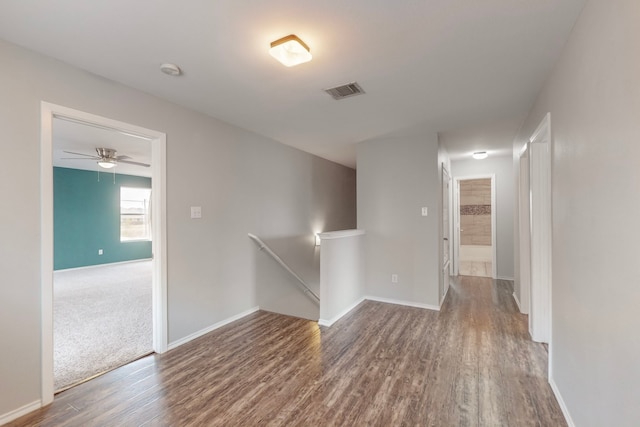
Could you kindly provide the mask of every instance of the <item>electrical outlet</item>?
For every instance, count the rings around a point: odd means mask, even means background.
[[[103,249],[99,249],[98,251],[98,255],[103,255]]]
[[[396,284],[398,283],[398,275],[396,274],[392,274],[391,277],[391,283]]]

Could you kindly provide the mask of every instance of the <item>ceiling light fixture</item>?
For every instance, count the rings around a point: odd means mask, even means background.
[[[108,158],[103,158],[96,163],[101,167],[106,169],[110,169],[118,165],[116,159]]]
[[[171,63],[165,63],[160,66],[160,70],[164,73],[171,76],[178,76],[182,74],[182,72],[180,68],[176,65]]]
[[[480,152],[474,152],[472,155],[473,158],[479,160],[484,159],[488,157],[488,155],[486,151],[482,151]]]
[[[275,41],[271,43],[270,54],[285,66],[289,67],[310,61],[312,58],[308,45],[295,35],[292,34]]]

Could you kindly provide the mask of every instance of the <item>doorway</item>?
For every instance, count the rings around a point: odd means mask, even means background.
[[[494,174],[485,176],[463,177],[456,178],[456,243],[455,270],[457,275],[496,278],[496,243]]]
[[[54,116],[53,126],[54,234],[54,390],[59,392],[146,355],[152,353],[152,269],[151,162],[151,143],[149,139],[124,134],[114,129],[104,129]]]
[[[154,195],[154,203],[150,210],[155,222],[152,232],[152,292],[152,312],[153,350],[159,354],[167,350],[167,314],[166,255],[166,211],[165,207],[166,157],[166,137],[163,133],[50,103],[41,102],[41,228],[42,292],[41,343],[42,385],[41,394],[42,406],[53,402],[54,392],[53,312],[54,243],[53,234],[53,127],[54,119],[58,119],[122,133],[151,141],[151,169],[152,181],[151,188]]]

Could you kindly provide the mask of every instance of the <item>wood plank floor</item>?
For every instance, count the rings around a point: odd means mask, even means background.
[[[321,328],[314,322],[260,311],[162,355],[152,355],[59,394],[51,405],[16,420],[11,426],[524,426],[566,426],[565,420],[546,380],[547,353],[544,346],[531,342],[528,337],[526,317],[517,312],[510,283],[483,278],[461,277],[454,280],[441,312],[366,301],[330,328]]]

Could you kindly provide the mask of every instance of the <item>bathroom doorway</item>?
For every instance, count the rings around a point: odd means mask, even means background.
[[[457,253],[455,269],[458,275],[496,278],[495,251],[495,202],[494,179],[493,175],[484,177],[465,177],[456,179],[456,213],[457,237],[456,245]]]

